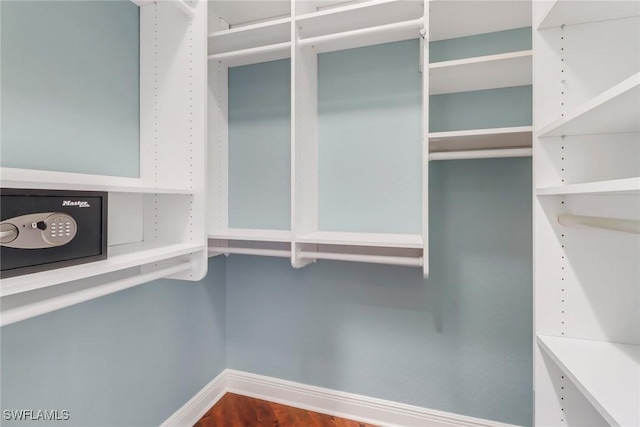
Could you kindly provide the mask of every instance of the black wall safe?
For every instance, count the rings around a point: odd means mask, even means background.
[[[107,211],[108,193],[103,192],[19,189],[0,188],[0,277],[4,278],[100,260],[107,258]]]

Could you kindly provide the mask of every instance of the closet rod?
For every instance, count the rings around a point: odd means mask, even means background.
[[[319,45],[330,42],[347,39],[360,36],[364,36],[374,34],[379,34],[398,31],[416,29],[423,29],[423,19],[420,18],[412,20],[367,28],[325,35],[300,39],[298,43],[300,46]],[[418,33],[416,33],[416,37],[418,37]]]
[[[287,258],[291,257],[291,251],[289,250],[264,249],[260,248],[248,248],[226,247],[209,247],[208,250],[209,254],[213,255],[216,254],[222,254],[227,255],[231,254],[254,255],[277,257],[282,257]]]
[[[573,225],[583,225],[598,228],[624,232],[636,234],[640,234],[640,220],[610,218],[602,217],[583,216],[568,214],[562,214],[557,217],[558,222],[562,225],[568,226]]]
[[[514,148],[512,149],[494,149],[480,150],[458,151],[439,152],[429,153],[429,160],[446,160],[469,159],[499,158],[516,157],[532,157],[532,148]]]
[[[403,266],[416,267],[422,267],[423,263],[422,257],[407,257],[389,256],[367,255],[358,254],[336,253],[319,252],[301,251],[299,254],[301,258],[310,259],[321,259],[330,260],[347,261],[371,263]]]
[[[262,54],[278,52],[289,52],[292,44],[288,42],[281,43],[240,50],[221,53],[209,55],[208,58],[210,60],[226,60],[234,58],[256,55],[257,54]]]
[[[0,326],[4,326],[74,305],[149,282],[155,280],[164,278],[172,275],[190,270],[192,266],[190,262],[185,262],[177,265],[156,270],[111,282],[104,284],[57,296],[40,301],[15,307],[7,310],[3,310],[0,316]]]

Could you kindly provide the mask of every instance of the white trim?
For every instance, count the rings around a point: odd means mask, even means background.
[[[227,391],[227,382],[226,378],[227,370],[224,370],[217,376],[184,405],[175,412],[175,413],[162,423],[160,427],[183,426],[192,426],[216,403]]]
[[[202,390],[160,426],[193,426],[225,393],[229,392],[330,415],[371,424],[391,427],[395,426],[412,427],[514,427],[513,425],[440,411],[349,393],[289,381],[230,369],[226,369]]]

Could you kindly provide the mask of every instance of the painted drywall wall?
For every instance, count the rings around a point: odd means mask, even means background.
[[[522,28],[502,31],[464,37],[443,40],[429,43],[429,59],[431,63],[468,58],[526,50],[532,49],[532,31],[531,27]]]
[[[532,425],[532,308],[531,159],[491,159],[432,162],[430,177],[430,246],[431,278],[424,280],[419,269],[340,262],[322,261],[300,270],[292,269],[288,261],[246,256],[231,256],[227,262],[227,367],[369,396],[477,417],[522,425]]]
[[[328,53],[318,55],[318,206],[318,228],[323,231],[377,232],[421,234],[421,166],[422,150],[421,75],[419,69],[419,40],[409,40],[401,42]]]
[[[3,327],[0,331],[1,380],[2,426],[54,425],[77,426],[157,426],[169,417],[225,368],[225,263],[223,259],[210,259],[208,276],[200,282],[160,280],[51,313]],[[23,421],[8,421],[4,410],[31,410],[68,410],[70,418],[67,422]]]
[[[291,187],[290,183],[291,167],[291,68],[290,59],[258,64],[229,68],[229,226],[237,228],[272,229],[291,230]]]
[[[0,166],[7,167],[135,177],[139,175],[139,8],[129,1],[1,1],[0,6],[1,71],[0,80],[2,96],[0,136]]]

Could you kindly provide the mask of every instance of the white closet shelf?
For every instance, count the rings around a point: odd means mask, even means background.
[[[446,160],[480,159],[497,158],[532,157],[532,148],[506,148],[504,149],[485,149],[477,150],[457,151],[439,152],[429,154],[429,161]]]
[[[292,232],[288,230],[247,229],[228,228],[230,229],[216,230],[207,235],[209,239],[226,240],[251,241],[274,242],[292,242]]]
[[[291,41],[281,43],[234,51],[209,55],[207,59],[224,62],[227,66],[232,67],[265,62],[288,58],[291,56]]]
[[[530,1],[522,1],[516,0],[510,1],[444,0],[433,0],[429,2],[430,8],[430,41],[435,41],[481,34],[519,28],[530,27],[532,13]]]
[[[639,72],[575,108],[575,109],[564,116],[540,128],[538,137],[548,137],[568,135],[581,135],[615,133],[640,132],[640,79],[640,72]]]
[[[413,39],[420,37],[420,31],[424,25],[422,18],[417,18],[412,20],[380,25],[375,27],[371,27],[301,39],[299,41],[299,46],[312,46],[316,53],[322,53],[375,45]]]
[[[422,236],[418,234],[368,233],[336,232],[319,231],[299,236],[295,239],[297,243],[302,243],[332,245],[364,246],[371,247],[406,248],[409,249],[424,249]]]
[[[262,46],[275,45],[291,41],[291,18],[287,17],[270,21],[264,22],[213,32],[208,35],[209,49],[209,54],[216,54],[247,49],[256,48]]]
[[[186,1],[182,0],[130,0],[139,7],[143,7],[162,2],[170,4],[174,7],[180,11],[189,19],[193,19],[195,15],[195,11]]]
[[[0,280],[0,296],[4,297],[64,283],[96,276],[177,257],[205,250],[204,244],[150,244],[142,242],[138,243],[108,247],[108,258],[105,260],[31,274],[4,279]]]
[[[640,3],[636,1],[627,1],[629,0],[600,2],[594,1],[556,0],[538,25],[538,30],[542,29],[558,27],[565,25],[574,25],[635,16],[640,16]]]
[[[542,350],[555,362],[605,419],[609,423],[614,426],[633,426],[640,425],[640,413],[637,406],[640,401],[640,345],[622,344],[538,335],[537,340]]]
[[[0,168],[0,187],[5,188],[36,189],[61,190],[92,191],[163,194],[185,194],[189,195],[194,193],[193,189],[174,187],[157,187],[141,179],[109,176],[46,171],[12,168]]]
[[[536,192],[537,196],[564,195],[591,194],[640,194],[640,178],[636,177],[606,181],[601,181],[589,183],[571,184],[553,187],[546,187],[538,188]]]
[[[532,126],[523,126],[519,127],[514,127],[483,129],[443,132],[435,132],[429,133],[429,145],[431,153],[456,151],[501,149],[512,148],[530,148],[532,144]]]
[[[296,25],[300,28],[301,36],[305,38],[314,37],[338,33],[416,19],[423,17],[423,5],[421,1],[383,0],[375,0],[351,4],[302,15],[296,18]]]
[[[432,95],[519,86],[532,85],[532,50],[526,50],[471,58],[433,63],[429,64],[430,76],[429,90]]]

